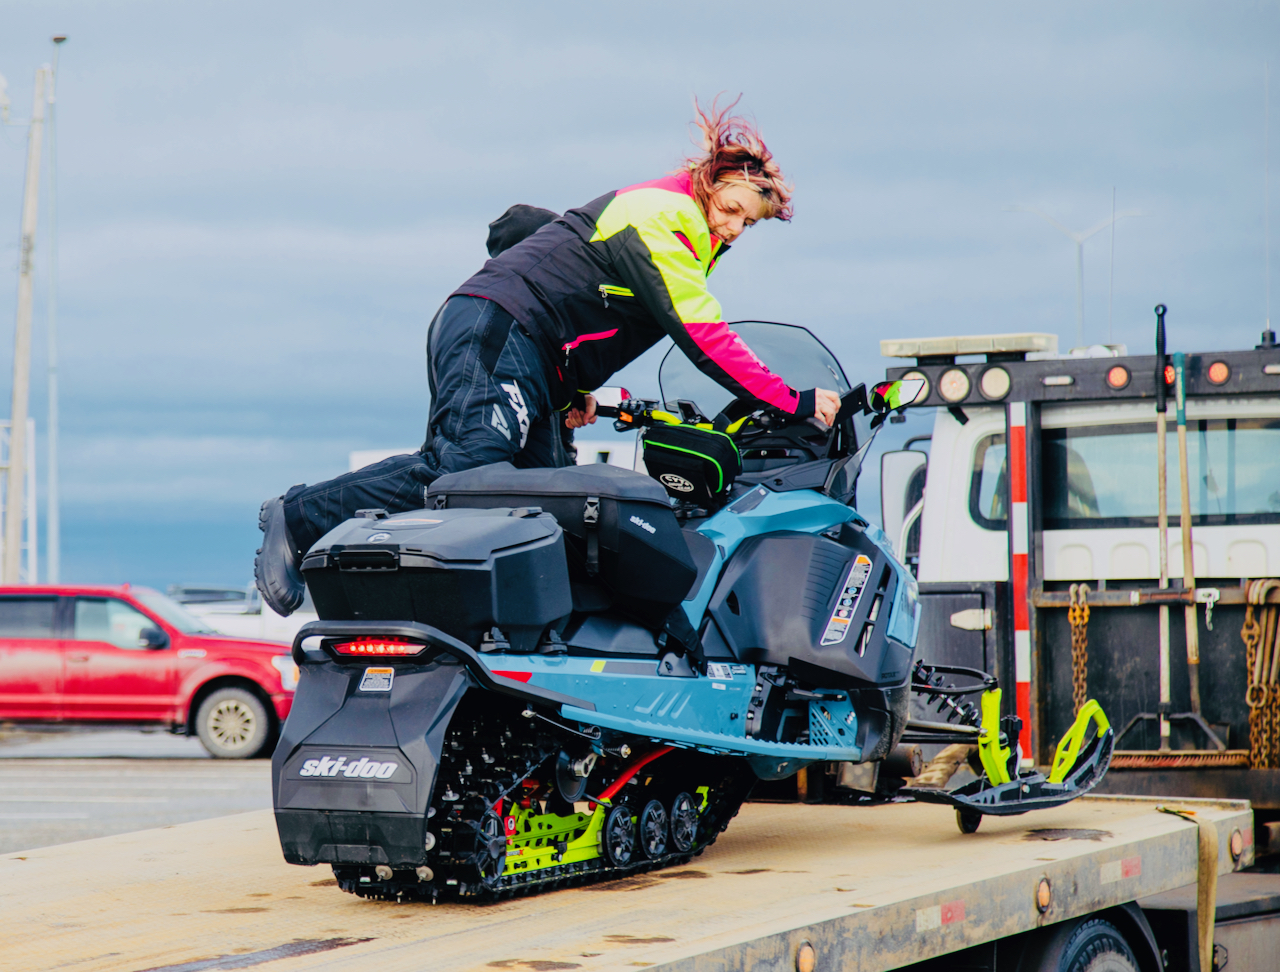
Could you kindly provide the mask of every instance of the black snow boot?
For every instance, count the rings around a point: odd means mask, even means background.
[[[268,500],[261,505],[258,524],[264,535],[264,541],[254,560],[254,573],[256,585],[268,606],[282,616],[288,616],[304,602],[305,586],[299,568],[299,554],[287,528],[282,495]]]

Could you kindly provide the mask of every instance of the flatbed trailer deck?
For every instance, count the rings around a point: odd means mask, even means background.
[[[27,972],[70,968],[80,972],[189,972],[260,967],[271,972],[311,969],[392,971],[505,969],[533,972],[620,970],[796,969],[803,944],[812,946],[813,970],[886,970],[941,956],[1197,883],[1199,828],[1187,819],[1157,811],[1158,799],[1085,797],[1063,807],[1018,817],[987,817],[976,835],[959,834],[950,808],[910,803],[865,807],[747,804],[725,834],[689,866],[486,905],[376,902],[340,893],[327,869],[284,864],[271,814],[263,811],[6,855],[0,859],[0,969]],[[1243,801],[1177,801],[1213,824],[1218,836],[1218,873],[1225,874],[1252,864],[1252,813]],[[1045,913],[1037,907],[1037,890],[1046,877],[1051,888]]]

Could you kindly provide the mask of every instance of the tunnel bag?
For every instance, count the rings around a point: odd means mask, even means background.
[[[376,519],[358,517],[342,523],[312,546],[301,566],[321,620],[415,621],[430,624],[475,647],[497,627],[515,650],[533,650],[547,625],[570,613],[572,606],[562,531],[552,516],[521,509],[417,511]]]
[[[741,457],[733,440],[725,433],[682,425],[678,426],[655,426],[645,431],[641,441],[646,469],[675,499],[691,501],[702,507],[714,508],[725,496],[742,469]]]
[[[660,484],[642,474],[602,463],[551,469],[518,469],[508,463],[498,463],[438,478],[428,492],[427,507],[436,511],[495,507],[538,507],[554,516],[564,531],[571,579],[579,583],[596,583],[606,589],[620,606],[649,623],[659,624],[686,595],[698,573],[667,496]]]

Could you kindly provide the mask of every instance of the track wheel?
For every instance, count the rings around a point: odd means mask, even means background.
[[[631,862],[635,848],[635,825],[630,808],[624,804],[613,807],[606,818],[603,830],[603,851],[608,862],[615,867],[623,867]]]
[[[666,810],[658,800],[651,800],[644,807],[639,817],[639,842],[642,853],[651,860],[655,860],[665,855],[668,839],[668,818]]]
[[[486,890],[494,890],[498,885],[504,871],[507,843],[503,820],[492,810],[487,810],[476,826],[476,839],[474,855],[472,859],[480,883]]]
[[[965,834],[972,834],[977,832],[981,823],[983,815],[979,811],[968,809],[956,808],[956,818],[957,824],[961,832]]]
[[[670,841],[673,848],[680,853],[689,853],[693,848],[697,834],[697,822],[698,816],[697,805],[693,797],[688,792],[681,792],[673,799],[670,816]]]

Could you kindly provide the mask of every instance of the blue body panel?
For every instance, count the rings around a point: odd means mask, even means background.
[[[811,703],[811,727],[822,720],[811,744],[785,744],[748,738],[745,734],[746,715],[756,678],[755,665],[716,665],[714,677],[678,677],[659,675],[654,659],[607,659],[561,655],[485,654],[485,662],[494,672],[594,703],[595,712],[567,705],[561,708],[562,717],[576,722],[648,737],[657,742],[709,752],[809,761],[861,761],[856,717],[849,701]],[[699,626],[726,564],[745,539],[784,530],[817,534],[850,521],[860,522],[869,538],[889,556],[899,580],[886,634],[911,650],[915,644],[919,620],[915,578],[897,561],[883,532],[867,523],[854,509],[811,490],[777,492],[759,486],[701,524],[697,529],[716,544],[715,558],[696,594],[684,602],[684,608],[695,628]]]

